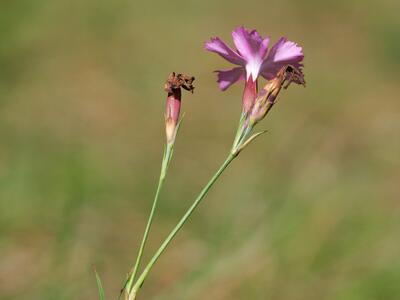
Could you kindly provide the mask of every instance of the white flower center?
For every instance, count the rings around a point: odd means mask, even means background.
[[[253,59],[248,61],[246,65],[246,79],[248,80],[251,74],[253,80],[256,80],[259,74],[260,69],[262,62],[261,58],[255,57]]]

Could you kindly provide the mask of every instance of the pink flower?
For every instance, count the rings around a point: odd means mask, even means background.
[[[230,62],[238,66],[227,70],[218,70],[217,73],[219,86],[221,90],[225,90],[237,81],[245,79],[246,83],[243,98],[243,108],[244,112],[249,112],[254,103],[257,92],[257,81],[259,74],[268,80],[274,78],[279,70],[284,66],[289,64],[299,69],[303,68],[302,61],[304,57],[301,47],[283,37],[268,51],[269,41],[269,36],[263,39],[256,30],[249,31],[242,27],[238,27],[232,33],[233,41],[237,49],[232,49],[220,39],[216,37],[205,43],[205,49],[218,54]]]

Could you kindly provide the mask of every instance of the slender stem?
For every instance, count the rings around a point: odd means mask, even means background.
[[[136,261],[133,270],[128,279],[126,285],[126,291],[130,291],[134,280],[138,271],[143,253],[146,244],[156,208],[157,206],[159,195],[163,185],[168,167],[170,161],[172,156],[173,150],[173,143],[167,143],[164,154],[162,164],[158,185],[149,217],[147,223],[143,237],[141,243]]]
[[[162,244],[150,261],[145,268],[134,285],[129,295],[129,300],[135,299],[137,293],[140,288],[145,280],[148,274],[157,260],[173,239],[178,232],[186,222],[196,208],[200,203],[212,186],[227,167],[233,160],[237,157],[238,153],[230,153],[219,169],[203,189],[190,207]]]

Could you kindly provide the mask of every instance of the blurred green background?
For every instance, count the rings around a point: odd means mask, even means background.
[[[260,127],[270,132],[252,145],[227,171],[159,262],[145,284],[139,299],[173,300],[200,299],[349,300],[400,299],[400,104],[399,100],[400,36],[399,1],[336,1],[208,1],[2,0],[0,7],[0,299],[98,299],[92,266],[96,264],[109,299],[116,299],[126,274],[132,266],[158,180],[164,134],[163,114],[165,97],[163,84],[169,72],[176,71],[196,75],[196,90],[193,95],[183,94],[185,117],[146,253],[148,258],[223,160],[231,144],[239,115],[242,85],[237,85],[224,92],[219,91],[212,71],[231,66],[221,58],[203,50],[203,42],[216,35],[231,43],[230,32],[239,25],[258,29],[262,35],[270,35],[274,43],[282,34],[304,46],[307,88],[294,86],[281,94],[281,101]]]

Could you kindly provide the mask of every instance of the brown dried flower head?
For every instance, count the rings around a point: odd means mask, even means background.
[[[165,91],[169,92],[167,93],[170,93],[174,92],[172,91],[177,89],[182,88],[193,93],[194,88],[193,83],[195,79],[195,77],[182,74],[177,74],[173,71],[169,76],[164,86]]]
[[[255,103],[251,112],[250,119],[251,123],[256,123],[263,119],[268,112],[277,101],[277,97],[281,90],[281,88],[287,89],[292,82],[301,85],[305,86],[304,76],[301,70],[291,65],[286,65],[279,70],[276,77],[267,82],[267,83],[259,93],[255,101]]]

